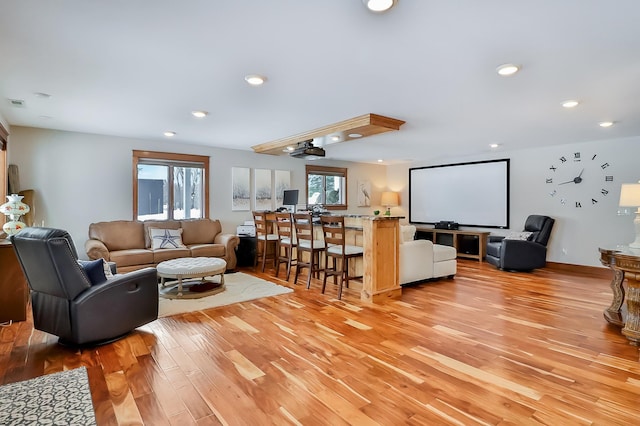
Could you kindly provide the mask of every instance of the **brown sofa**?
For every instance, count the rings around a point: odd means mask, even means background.
[[[192,219],[177,221],[115,221],[92,223],[89,228],[89,239],[85,244],[85,249],[89,259],[103,258],[108,261],[115,262],[118,272],[123,273],[155,265],[166,260],[183,257],[216,257],[224,259],[227,264],[227,270],[233,270],[236,266],[236,257],[235,250],[239,243],[239,237],[234,234],[223,234],[219,220],[203,219]],[[182,229],[182,241],[186,248],[174,248],[152,249],[149,228],[172,229]]]

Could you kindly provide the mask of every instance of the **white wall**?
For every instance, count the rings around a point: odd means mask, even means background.
[[[626,139],[608,140],[507,152],[494,152],[479,156],[453,158],[436,163],[416,162],[410,165],[389,166],[387,175],[389,187],[401,191],[402,209],[408,216],[408,168],[414,167],[503,158],[510,158],[511,230],[521,231],[528,214],[541,214],[550,216],[556,219],[549,246],[548,261],[600,267],[598,247],[613,247],[626,244],[634,240],[633,216],[617,216],[621,183],[638,182],[640,178],[640,137]],[[557,197],[549,196],[552,185],[546,184],[546,178],[554,175],[548,168],[553,164],[557,165],[560,156],[573,156],[573,152],[581,152],[583,157],[597,155],[597,160],[611,164],[606,173],[614,176],[614,182],[605,187],[611,191],[605,196],[600,196],[598,204],[582,203],[584,207],[577,209],[573,203],[573,195],[568,195],[568,204],[562,205]],[[584,182],[571,188],[577,194],[586,191],[583,197],[598,191],[601,185],[589,181],[590,176],[584,175]],[[504,235],[508,230],[487,229],[495,234]]]
[[[597,248],[601,246],[613,247],[633,241],[633,216],[617,216],[620,183],[640,181],[640,137],[507,152],[494,152],[481,155],[440,160],[436,163],[415,162],[410,165],[385,166],[322,160],[312,164],[348,167],[349,209],[346,213],[369,214],[379,206],[381,192],[388,189],[400,192],[401,206],[392,208],[392,214],[408,216],[408,167],[414,167],[501,158],[511,158],[511,230],[521,230],[527,216],[534,213],[552,216],[556,221],[549,247],[548,261],[600,267]],[[211,217],[221,219],[225,231],[234,232],[237,225],[250,218],[250,212],[231,212],[231,167],[241,167],[291,170],[292,187],[304,191],[305,160],[256,154],[251,152],[182,144],[163,140],[153,141],[12,126],[9,150],[9,163],[19,165],[21,189],[36,189],[36,223],[44,222],[46,226],[67,229],[72,235],[80,253],[84,255],[82,248],[90,222],[132,218],[132,149],[210,155],[211,188],[210,195]],[[570,204],[564,205],[548,195],[549,187],[545,182],[550,173],[548,168],[562,155],[572,155],[575,151],[595,155],[611,164],[610,172],[615,178],[610,194],[594,206],[587,204],[578,210]],[[357,207],[357,181],[370,180],[373,194],[371,207]],[[505,234],[507,230],[489,229],[493,234]]]
[[[262,155],[247,151],[212,148],[203,146],[180,144],[173,141],[155,141],[21,127],[13,126],[8,154],[8,163],[18,165],[21,189],[36,189],[35,223],[67,230],[73,238],[81,257],[85,257],[83,246],[87,238],[88,226],[93,222],[132,218],[132,150],[149,150],[210,156],[210,217],[221,220],[224,232],[235,232],[236,226],[251,218],[251,211],[241,212],[231,210],[231,167],[240,167],[290,170],[292,188],[305,191],[305,160],[279,156]],[[385,190],[386,170],[384,166],[322,160],[312,164],[348,167],[348,188],[356,188],[357,180],[370,179],[373,192],[373,203],[379,203],[381,192]],[[348,202],[349,208],[348,213],[369,214],[376,208],[357,207],[357,192],[350,189]]]

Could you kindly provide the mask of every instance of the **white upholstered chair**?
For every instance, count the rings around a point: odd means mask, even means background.
[[[457,253],[455,248],[445,245],[435,244],[431,241],[427,240],[414,240],[416,231],[416,227],[412,225],[401,225],[401,242],[399,246],[400,254],[400,284],[402,285],[432,279],[444,277],[453,278],[457,271],[457,263],[456,259]]]

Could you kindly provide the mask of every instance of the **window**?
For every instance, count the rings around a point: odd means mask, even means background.
[[[347,189],[346,185],[347,177],[347,168],[342,168],[306,165],[307,187],[307,201],[308,205],[322,204],[325,208],[330,210],[347,209]]]
[[[196,218],[204,218],[209,216],[209,197],[208,180],[209,156],[202,156],[133,150],[133,216],[135,220],[176,220]]]

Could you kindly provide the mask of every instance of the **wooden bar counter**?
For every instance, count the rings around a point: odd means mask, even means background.
[[[363,263],[363,287],[361,293],[361,300],[375,303],[379,303],[391,299],[395,299],[401,297],[402,289],[399,283],[399,250],[400,232],[399,217],[383,216],[362,216],[364,258]]]

